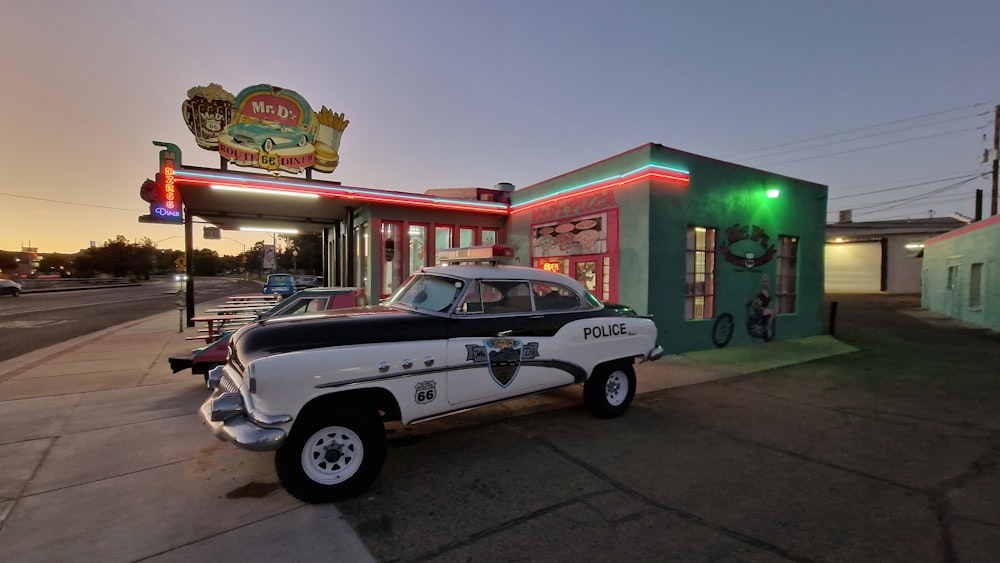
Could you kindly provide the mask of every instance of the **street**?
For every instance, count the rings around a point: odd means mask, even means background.
[[[182,286],[169,275],[134,285],[101,289],[85,289],[70,291],[23,293],[19,298],[0,298],[0,362],[23,354],[153,314],[177,308],[176,293]],[[196,278],[195,283],[195,303],[201,302],[231,293],[260,292],[260,285],[254,282],[238,281],[222,278]]]

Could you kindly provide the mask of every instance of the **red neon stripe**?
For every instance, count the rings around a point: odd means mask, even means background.
[[[313,194],[322,197],[339,197],[351,200],[366,201],[382,203],[395,203],[412,206],[500,214],[507,214],[508,210],[504,208],[494,208],[464,205],[460,203],[447,203],[434,200],[423,201],[419,200],[360,194],[335,188],[329,188],[321,190],[305,188],[287,189],[269,186],[265,187],[248,183],[234,183],[201,179],[186,178],[179,183],[202,186],[208,186],[217,185],[238,188],[247,188],[280,194]]]
[[[650,171],[636,176],[627,177],[627,179],[603,183],[576,191],[562,194],[553,198],[539,200],[530,204],[511,210],[511,214],[518,213],[548,204],[589,194],[607,188],[613,189],[617,187],[622,187],[628,184],[649,178],[654,178],[687,184],[689,183],[690,179],[684,176],[676,176],[661,172]]]

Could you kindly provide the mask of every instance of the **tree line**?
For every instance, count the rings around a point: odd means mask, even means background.
[[[0,272],[5,277],[25,278],[54,276],[84,278],[106,275],[136,279],[149,279],[151,275],[180,273],[185,262],[183,250],[160,249],[148,236],[132,242],[121,235],[75,254],[43,253],[35,255],[0,250]],[[194,276],[212,276],[236,273],[263,273],[262,264],[264,241],[258,241],[244,252],[233,255],[221,255],[216,251],[208,249],[194,249],[190,270]],[[282,249],[276,253],[277,271],[313,274],[318,274],[322,268],[322,243],[319,235],[281,236]]]

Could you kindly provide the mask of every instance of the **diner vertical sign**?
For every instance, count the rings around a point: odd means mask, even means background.
[[[153,142],[164,149],[159,153],[159,169],[155,176],[155,180],[145,180],[140,189],[140,196],[150,204],[150,214],[139,218],[141,222],[178,224],[183,223],[182,204],[179,189],[177,189],[175,173],[176,169],[180,165],[181,157],[179,148],[171,143]]]

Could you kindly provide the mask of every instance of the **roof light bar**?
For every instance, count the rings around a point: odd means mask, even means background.
[[[492,263],[509,260],[514,258],[514,251],[513,247],[502,245],[482,245],[478,246],[463,247],[444,249],[438,253],[438,260],[443,263],[447,264],[464,263]]]

